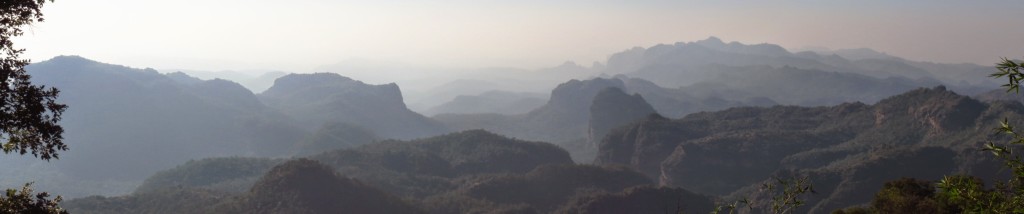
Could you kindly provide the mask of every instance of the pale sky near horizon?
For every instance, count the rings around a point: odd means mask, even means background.
[[[895,1],[883,0],[842,1],[617,1],[595,0],[546,1],[534,0],[509,1],[467,0],[430,1],[226,0],[98,0],[86,1],[58,0],[44,6],[45,22],[34,25],[25,36],[16,40],[16,47],[29,49],[25,55],[37,62],[58,55],[77,55],[103,62],[139,67],[209,70],[278,70],[301,72],[325,65],[356,59],[444,67],[508,67],[529,68],[554,67],[567,60],[587,65],[595,61],[604,62],[609,55],[632,47],[700,40],[712,36],[748,44],[774,43],[791,50],[812,46],[834,48],[869,48],[914,60],[953,63],[967,62],[990,65],[1001,57],[1024,58],[1024,24],[1024,1],[999,0],[987,1],[920,0]]]

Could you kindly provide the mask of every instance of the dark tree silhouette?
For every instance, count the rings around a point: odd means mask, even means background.
[[[49,194],[45,192],[38,193],[33,196],[30,184],[26,184],[21,190],[8,189],[4,195],[0,199],[0,213],[6,214],[25,213],[56,214],[68,214],[68,212],[57,205],[61,201],[61,197],[59,196],[52,200],[48,199]]]
[[[59,91],[51,87],[33,85],[24,67],[31,62],[26,59],[20,59],[19,56],[25,49],[15,49],[12,39],[23,34],[21,27],[26,26],[38,21],[43,21],[41,9],[46,0],[1,0],[0,5],[0,137],[4,153],[16,152],[22,155],[29,153],[36,157],[46,160],[59,157],[57,151],[67,150],[67,146],[62,141],[63,128],[56,123],[61,119],[61,113],[68,107],[55,101]]]
[[[56,88],[33,85],[24,67],[31,62],[26,59],[20,59],[19,56],[25,49],[15,49],[12,39],[23,34],[21,27],[26,26],[38,21],[43,21],[41,9],[46,0],[0,0],[0,141],[4,153],[18,152],[21,156],[27,153],[44,160],[58,158],[57,151],[67,150],[67,146],[62,141],[63,128],[57,124],[67,106],[55,102],[59,92]],[[61,200],[60,195],[51,200],[48,193],[44,192],[33,195],[30,184],[26,184],[21,190],[8,189],[4,195],[0,195],[0,213],[68,213],[57,205]]]

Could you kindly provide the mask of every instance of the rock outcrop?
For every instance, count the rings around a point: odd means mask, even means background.
[[[314,74],[290,74],[277,79],[272,87],[259,95],[260,99],[270,107],[281,110],[285,114],[302,123],[309,131],[330,123],[345,123],[362,126],[382,137],[389,138],[407,139],[429,136],[444,133],[447,129],[438,123],[408,109],[404,103],[401,92],[396,84],[371,85],[332,73],[318,73]]]
[[[767,108],[748,107],[693,114],[677,120],[654,117],[611,131],[601,143],[595,163],[628,165],[658,180],[661,185],[681,187],[701,194],[728,195],[738,191],[746,193],[761,182],[776,176],[796,174],[815,175],[815,189],[827,196],[810,204],[816,212],[828,212],[832,209],[867,202],[874,191],[892,175],[909,173],[924,179],[935,179],[944,174],[967,173],[984,177],[996,174],[991,167],[975,167],[991,158],[977,151],[983,142],[999,139],[990,132],[1004,118],[1021,118],[1024,106],[1001,103],[984,103],[949,91],[942,87],[915,90],[883,100],[874,105],[850,103],[829,107],[807,107],[779,106]]]

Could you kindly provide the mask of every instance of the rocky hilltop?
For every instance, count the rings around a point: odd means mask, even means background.
[[[272,87],[259,95],[260,99],[270,107],[277,109],[294,119],[308,129],[312,130],[325,124],[336,123],[345,123],[362,126],[372,131],[379,136],[387,138],[409,139],[440,134],[446,131],[441,125],[423,116],[408,109],[403,101],[402,94],[398,86],[394,83],[382,85],[370,85],[333,73],[316,73],[314,74],[290,74],[277,79]]]
[[[700,193],[716,195],[748,194],[753,186],[773,176],[796,173],[812,174],[816,188],[823,197],[811,203],[806,211],[825,212],[851,205],[866,203],[883,182],[903,176],[933,179],[949,174],[964,173],[987,177],[994,176],[996,170],[976,164],[987,161],[985,154],[979,153],[980,143],[999,138],[990,133],[1003,117],[1020,118],[1024,108],[1020,104],[1003,102],[985,103],[949,91],[944,87],[915,90],[882,100],[876,104],[849,103],[828,107],[809,107],[779,106],[767,108],[753,107],[734,108],[722,111],[698,113],[674,120],[652,116],[640,122],[613,130],[600,142],[596,164],[625,164],[659,180],[661,185],[676,186]]]

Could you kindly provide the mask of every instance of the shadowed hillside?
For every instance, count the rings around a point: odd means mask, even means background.
[[[61,56],[27,66],[36,83],[57,87],[62,90],[60,101],[74,107],[67,110],[61,123],[66,131],[65,137],[73,152],[61,156],[61,161],[35,166],[29,172],[16,172],[17,167],[8,168],[11,178],[44,174],[47,179],[38,181],[39,188],[54,185],[69,187],[61,192],[67,196],[79,196],[85,194],[126,194],[144,178],[159,170],[168,168],[194,158],[240,155],[251,156],[280,156],[289,154],[295,142],[307,135],[305,131],[295,128],[288,117],[264,106],[250,91],[235,83],[222,80],[196,81],[184,83],[150,69],[137,69],[97,62],[76,56]],[[24,182],[13,179],[7,182]]]
[[[513,212],[544,213],[555,211],[575,198],[595,198],[590,195],[629,194],[621,192],[638,185],[652,185],[653,181],[644,175],[625,167],[574,165],[566,152],[550,144],[515,140],[483,131],[475,130],[410,141],[388,141],[325,153],[305,159],[285,161],[260,158],[218,158],[195,161],[156,174],[131,195],[113,197],[94,196],[67,201],[66,206],[72,211],[80,213],[137,212],[172,213],[180,212],[319,213],[340,210],[357,210],[361,213],[415,213],[420,211],[435,213]],[[204,207],[187,207],[189,203],[200,204]],[[706,206],[702,203],[699,199],[693,206]]]
[[[824,212],[869,201],[876,188],[886,181],[905,176],[934,179],[947,174],[964,173],[987,177],[993,177],[997,170],[982,164],[991,161],[978,150],[982,142],[1000,139],[989,132],[1004,117],[1021,118],[1024,106],[1014,103],[983,103],[939,87],[930,89],[919,89],[885,99],[873,105],[850,103],[829,107],[804,107],[782,106],[767,108],[737,108],[716,112],[697,113],[675,120],[653,116],[644,121],[614,130],[601,143],[596,164],[625,164],[659,180],[660,184],[680,187],[700,193],[715,195],[749,195],[763,181],[771,177],[795,174],[810,174],[820,198],[812,201],[805,211]]]

